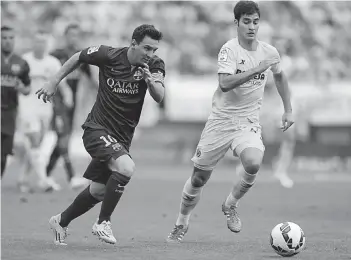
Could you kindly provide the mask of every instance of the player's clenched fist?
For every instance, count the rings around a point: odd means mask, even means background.
[[[272,66],[278,63],[279,63],[279,59],[277,58],[272,58],[274,59],[269,59],[261,61],[258,67],[257,66],[258,72],[259,73],[261,73],[265,71],[271,67]]]
[[[143,72],[143,76],[146,81],[151,80],[152,78],[151,71],[150,73],[149,66],[147,64],[143,64],[142,68]]]
[[[54,83],[49,81],[44,85],[45,86],[41,88],[35,93],[36,95],[37,93],[38,99],[42,99],[46,104],[48,101],[51,102],[51,99],[55,94],[57,90],[57,85]]]
[[[282,117],[282,124],[281,128],[283,131],[283,132],[287,130],[289,128],[294,124],[294,120],[293,115],[291,112],[285,112]]]

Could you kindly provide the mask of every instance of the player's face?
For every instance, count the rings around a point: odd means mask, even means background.
[[[255,40],[256,38],[259,27],[259,19],[260,21],[259,14],[255,13],[253,14],[248,15],[246,14],[242,15],[239,21],[236,21],[238,25],[237,30],[238,35],[241,39],[250,40]]]
[[[6,31],[2,31],[1,34],[1,48],[2,52],[6,53],[10,53],[13,51],[14,47],[15,38],[14,31],[10,30]]]
[[[144,36],[146,37],[138,44],[133,40],[132,48],[134,49],[134,58],[136,63],[148,63],[150,59],[154,56],[155,52],[158,48],[159,44],[159,41],[153,39],[148,36]]]
[[[34,40],[34,44],[33,49],[34,52],[40,55],[42,55],[46,52],[47,46],[47,36],[43,35],[37,35]]]
[[[77,28],[73,28],[69,29],[66,35],[66,41],[68,46],[72,48],[77,49],[79,46],[79,42],[81,35],[80,30]]]

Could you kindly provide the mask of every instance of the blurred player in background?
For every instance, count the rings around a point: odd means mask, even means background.
[[[87,76],[91,84],[95,84],[92,78],[92,74],[88,64],[82,64],[81,68],[74,71],[67,76],[66,80],[73,94],[73,102],[72,106],[67,106],[64,101],[60,89],[53,99],[54,108],[53,127],[57,135],[57,141],[55,147],[52,152],[46,170],[48,178],[50,177],[55,166],[58,160],[61,156],[63,157],[67,178],[72,188],[77,188],[88,185],[87,180],[81,177],[75,176],[74,170],[69,154],[69,144],[73,129],[74,115],[76,110],[78,86],[83,74]],[[69,58],[79,50],[79,42],[81,42],[81,31],[79,26],[75,24],[71,24],[66,27],[64,34],[65,38],[65,47],[55,50],[50,54],[59,59],[63,65]]]
[[[288,188],[292,188],[294,183],[292,179],[288,176],[288,170],[291,164],[293,159],[296,141],[296,134],[297,124],[296,120],[295,123],[289,131],[285,131],[278,137],[280,140],[280,145],[277,156],[273,159],[272,163],[273,175],[280,183],[283,187]],[[293,73],[297,73],[295,67],[293,60],[289,56],[287,52],[288,45],[286,40],[277,38],[275,42],[275,46],[279,51],[281,59],[280,65],[286,76],[288,80],[292,77]],[[276,124],[277,126],[280,118],[280,114],[278,109],[274,110],[270,110],[267,114],[271,117],[269,121],[273,124]],[[279,103],[279,99],[275,93],[272,92],[270,102],[272,102],[271,107],[281,107],[281,104]],[[291,93],[291,101],[293,104],[294,110],[295,115],[298,114],[298,107],[296,103],[297,102],[293,102],[293,93]],[[269,77],[269,81],[273,81],[273,79]],[[300,114],[298,118],[302,118]]]
[[[44,88],[37,92],[38,96],[46,102],[54,95],[60,81],[83,63],[98,66],[100,70],[99,77],[99,88],[95,104],[82,127],[84,128],[83,141],[87,152],[91,155],[92,159],[83,177],[93,181],[88,187],[78,195],[72,204],[63,212],[51,218],[49,222],[54,234],[54,244],[64,244],[67,227],[71,221],[83,214],[102,201],[99,217],[93,226],[93,234],[99,237],[102,241],[114,244],[116,240],[112,232],[110,218],[135,170],[135,165],[129,153],[130,147],[135,129],[138,124],[147,89],[156,102],[161,102],[164,96],[164,86],[165,66],[163,61],[154,54],[163,35],[153,25],[141,25],[134,30],[130,47],[115,48],[102,45],[91,47],[74,54]]]
[[[199,201],[202,190],[211,175],[213,170],[229,149],[233,149],[233,155],[240,158],[242,166],[240,168],[239,179],[222,205],[222,210],[227,220],[227,226],[233,232],[241,232],[242,224],[237,211],[239,201],[249,190],[253,185],[262,162],[265,147],[262,142],[259,115],[265,86],[269,69],[273,72],[275,83],[284,105],[284,113],[282,119],[283,131],[287,130],[293,123],[288,84],[285,76],[280,67],[280,59],[278,51],[272,46],[256,39],[260,18],[260,11],[258,5],[251,1],[239,1],[234,8],[235,22],[237,26],[237,38],[228,41],[221,49],[218,56],[218,73],[219,85],[213,97],[212,110],[205,127],[193,158],[194,166],[193,174],[186,182],[183,190],[179,215],[174,228],[167,238],[167,242],[180,242],[188,230],[190,214]]]
[[[50,188],[58,191],[60,188],[55,182],[46,176],[46,166],[48,159],[47,152],[52,151],[55,141],[55,137],[50,129],[50,124],[53,113],[53,107],[51,103],[45,104],[39,101],[34,93],[32,95],[20,97],[19,122],[18,136],[22,135],[29,140],[31,147],[31,151],[28,158],[19,162],[26,168],[20,174],[19,184],[22,186],[21,190],[24,190],[24,186],[28,185],[27,180],[29,173],[33,170],[39,176],[39,186],[45,189]],[[34,35],[32,51],[24,54],[23,57],[29,65],[33,91],[36,91],[42,87],[48,79],[57,73],[61,66],[60,61],[54,57],[48,54],[48,39],[49,35],[43,30],[38,30]],[[67,85],[61,89],[65,90],[66,103],[72,103],[72,96]],[[64,85],[64,81],[60,84]]]
[[[31,81],[29,76],[30,70],[27,62],[18,55],[14,53],[15,37],[15,33],[13,28],[9,26],[2,26],[1,29],[1,176],[3,176],[8,156],[12,154],[13,144],[16,125],[18,105],[18,93],[25,95],[29,94],[31,90],[30,85]]]

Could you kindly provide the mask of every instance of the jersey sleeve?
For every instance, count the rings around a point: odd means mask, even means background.
[[[98,67],[106,64],[110,61],[111,57],[110,53],[112,48],[104,45],[101,45],[97,46],[93,46],[82,50],[78,59],[82,62],[92,65],[98,66]]]
[[[81,65],[80,70],[88,76],[88,78],[91,78],[92,76],[91,69],[88,64],[82,64],[82,67]]]
[[[218,74],[235,74],[236,68],[236,56],[233,50],[224,45],[219,52],[218,57]]]
[[[271,71],[274,73],[272,74],[277,74],[281,72],[282,71],[281,64],[281,59],[279,54],[276,48],[274,48],[272,54],[273,54],[273,58],[278,58],[279,60],[280,61],[276,64],[272,66],[271,67]]]
[[[155,82],[159,82],[163,85],[164,85],[165,71],[165,64],[163,60],[158,58],[151,64],[150,65],[150,69],[149,67],[152,76]]]
[[[22,70],[20,76],[19,74],[19,78],[25,86],[29,86],[31,82],[30,73],[30,69],[29,65],[26,60],[24,60]]]

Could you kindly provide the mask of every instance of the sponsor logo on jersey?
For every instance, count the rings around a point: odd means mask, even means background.
[[[257,74],[254,78],[253,76],[253,79],[258,80],[264,80],[266,77],[267,76],[263,73],[259,73],[261,74]],[[246,71],[237,69],[235,73],[236,74],[243,73]]]
[[[106,81],[107,85],[109,86],[113,93],[117,93],[124,94],[134,95],[139,93],[139,83],[137,82],[135,82],[119,81],[112,78],[108,78]]]
[[[261,83],[265,80],[266,76],[264,73],[260,73],[260,74],[255,75],[255,77],[247,82],[241,85],[244,86],[251,86],[263,84]],[[245,71],[238,69],[236,70],[236,74],[242,73],[246,72]]]

